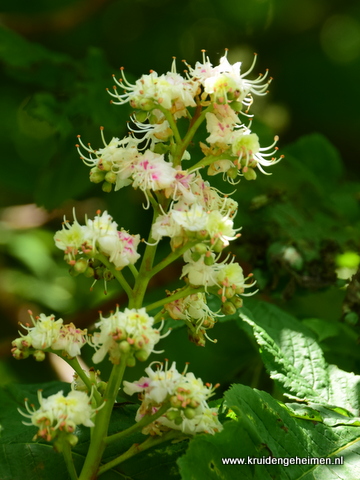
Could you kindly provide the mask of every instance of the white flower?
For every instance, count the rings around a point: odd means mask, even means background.
[[[232,287],[235,289],[243,289],[245,286],[245,280],[242,268],[237,262],[233,262],[228,264],[224,263],[222,264],[218,264],[218,268],[217,279],[218,284],[227,287]]]
[[[218,264],[215,263],[215,256],[213,252],[207,257],[213,260],[213,264],[205,264],[203,256],[197,261],[193,261],[188,250],[184,255],[184,260],[189,263],[186,263],[183,268],[181,277],[188,275],[187,276],[191,285],[198,286],[202,286],[209,287],[217,285],[217,278]]]
[[[89,232],[86,226],[83,226],[79,224],[75,216],[75,211],[74,214],[74,221],[72,226],[64,216],[64,220],[62,230],[57,231],[54,236],[55,245],[61,250],[65,251],[65,257],[69,263],[75,263],[75,258],[82,246],[89,246],[85,244],[87,244],[90,238]]]
[[[93,428],[94,424],[91,419],[96,412],[90,405],[90,399],[85,392],[77,391],[72,391],[66,396],[63,395],[63,390],[45,399],[42,396],[40,389],[38,392],[40,407],[37,411],[32,405],[33,410],[31,410],[27,402],[25,404],[28,413],[23,413],[20,409],[19,411],[22,415],[30,419],[30,423],[22,422],[26,425],[34,425],[39,428],[35,438],[40,437],[47,441],[51,441],[57,436],[59,431],[63,431],[69,433],[73,433],[77,425],[82,425]]]
[[[209,233],[212,243],[219,239],[222,243],[224,248],[229,245],[229,240],[233,240],[237,238],[236,230],[233,227],[233,221],[228,215],[224,216],[217,210],[213,210],[215,211],[210,212],[207,217],[206,230]]]
[[[142,191],[151,190],[155,191],[167,188],[171,186],[175,179],[177,171],[171,166],[173,165],[164,160],[164,155],[157,154],[147,149],[142,156],[134,166],[133,179],[133,187],[138,188],[139,187]]]
[[[75,357],[81,353],[80,351],[87,341],[85,336],[87,332],[86,330],[82,330],[78,328],[72,323],[61,326],[57,339],[52,343],[51,348],[53,350],[61,350],[66,352],[71,357]]]
[[[121,70],[122,79],[118,80],[113,76],[115,82],[125,93],[119,94],[115,85],[114,88],[114,93],[108,91],[109,94],[116,99],[115,104],[123,104],[129,102],[133,108],[145,110],[153,110],[158,104],[164,108],[172,111],[176,118],[186,115],[186,107],[191,106],[196,106],[194,98],[198,88],[198,82],[184,78],[176,72],[175,61],[174,61],[170,72],[166,74],[158,76],[156,72],[152,71],[149,75],[144,75],[138,80],[134,84],[130,84],[127,80],[122,69]]]
[[[87,218],[86,224],[91,232],[91,237],[93,241],[99,241],[103,237],[110,235],[117,236],[117,229],[118,225],[109,214],[108,214],[106,210],[100,215],[100,212],[95,216],[93,220]]]
[[[213,144],[217,143],[222,144],[230,145],[233,141],[234,129],[234,124],[229,122],[219,120],[217,116],[213,113],[208,112],[206,115],[206,126],[207,130],[210,134],[206,139],[208,143]]]
[[[136,392],[145,391],[147,400],[150,400],[158,404],[164,401],[167,397],[171,396],[182,379],[182,374],[177,371],[175,362],[167,369],[167,363],[164,371],[163,365],[158,362],[153,362],[150,366],[145,369],[145,373],[149,376],[143,377],[137,382],[129,383],[131,382],[124,381],[124,392],[130,395]],[[155,363],[161,366],[154,371],[151,366]]]
[[[31,340],[31,344],[34,349],[39,349],[44,350],[48,348],[51,348],[53,343],[57,341],[61,329],[63,324],[63,320],[61,319],[55,320],[55,316],[53,315],[46,316],[46,315],[42,313],[35,319],[31,316],[34,326],[32,327],[24,326],[28,331],[28,335]]]
[[[176,223],[172,215],[168,214],[159,215],[154,223],[153,222],[151,233],[155,241],[159,241],[165,236],[172,238],[177,237],[182,235],[182,229],[180,225]]]
[[[114,234],[111,233],[98,239],[98,244],[102,252],[109,256],[109,261],[115,265],[116,269],[120,270],[130,264],[135,264],[140,257],[136,250],[140,242],[140,235],[131,235],[122,229]]]
[[[268,72],[263,75],[259,75],[257,79],[253,80],[249,80],[245,78],[254,68],[256,61],[256,54],[253,63],[249,70],[241,75],[241,61],[231,65],[227,59],[227,51],[221,59],[218,66],[213,67],[208,57],[205,57],[205,51],[203,51],[203,63],[197,62],[194,69],[187,65],[189,67],[191,78],[198,80],[203,85],[205,92],[213,96],[214,100],[221,104],[225,104],[233,100],[240,102],[247,106],[251,105],[252,101],[248,94],[252,93],[258,95],[264,95],[270,82],[270,81],[263,82],[267,76]]]
[[[93,357],[93,363],[100,363],[108,352],[111,363],[118,364],[124,352],[127,353],[131,352],[137,356],[141,351],[141,360],[146,360],[151,353],[154,352],[154,345],[161,339],[159,330],[152,329],[154,319],[147,314],[145,308],[139,309],[126,309],[121,313],[117,307],[116,312],[106,319],[100,315],[100,321],[95,325],[100,328],[100,332],[94,333],[92,340],[92,346],[97,350]]]
[[[207,224],[208,214],[202,206],[198,204],[194,204],[190,206],[188,210],[178,210],[175,208],[171,211],[171,215],[176,224],[182,227],[187,231],[194,232],[200,231],[205,229]]]
[[[72,323],[64,325],[62,319],[55,320],[55,315],[46,316],[42,313],[34,319],[30,311],[29,311],[33,326],[23,326],[28,332],[28,334],[12,341],[13,348],[13,355],[19,359],[24,358],[32,353],[38,361],[43,360],[45,356],[42,351],[50,349],[54,351],[62,351],[67,353],[69,357],[74,357],[80,354],[80,350],[87,341],[86,336],[87,331],[79,329]]]
[[[277,153],[277,147],[274,148],[279,138],[276,135],[274,139],[274,143],[267,147],[260,147],[259,139],[257,135],[248,129],[244,129],[237,131],[234,135],[234,140],[232,146],[232,151],[233,155],[238,157],[238,160],[234,162],[238,167],[243,164],[242,159],[244,162],[244,169],[252,162],[255,162],[255,167],[256,165],[263,174],[269,174],[262,169],[262,166],[269,166],[279,162],[284,156],[280,156],[277,160],[273,155]],[[270,161],[264,157],[272,157]],[[271,152],[267,152],[272,149],[274,149]],[[247,171],[243,169],[244,172]]]

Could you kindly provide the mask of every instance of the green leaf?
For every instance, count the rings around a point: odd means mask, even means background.
[[[295,417],[313,421],[321,422],[329,426],[344,425],[353,425],[360,426],[360,418],[356,417],[346,410],[339,407],[331,407],[309,403],[309,405],[299,404],[292,403],[286,405],[291,411],[291,415],[295,416]]]
[[[357,415],[360,407],[359,397],[360,389],[360,376],[346,372],[333,365],[328,365],[325,360],[321,349],[317,343],[314,334],[295,318],[273,305],[262,302],[258,302],[251,312],[245,308],[240,314],[241,319],[252,328],[245,328],[249,333],[252,329],[252,333],[260,347],[260,353],[271,377],[279,382],[284,390],[284,394],[291,398],[342,407]]]
[[[234,385],[225,395],[225,405],[237,415],[237,419],[226,422],[223,431],[214,436],[202,435],[195,438],[190,444],[187,452],[178,462],[183,480],[214,479],[230,480],[235,479],[288,480],[307,480],[354,479],[360,477],[360,444],[359,429],[354,426],[342,426],[332,427],[319,422],[313,422],[294,418],[268,394],[242,385]],[[272,460],[278,461],[283,458],[289,459],[326,458],[331,462],[342,455],[344,460],[343,465],[315,465],[295,464],[286,466],[271,464]],[[263,465],[246,464],[249,457],[269,462]],[[224,464],[222,459],[238,459],[245,464]]]
[[[322,135],[318,133],[313,134],[301,137],[298,141],[287,148],[287,152],[295,158],[300,163],[309,169],[317,179],[321,179],[321,183],[325,189],[331,190],[339,181],[343,174],[343,165],[339,153],[333,145]],[[327,175],[323,175],[325,171]]]

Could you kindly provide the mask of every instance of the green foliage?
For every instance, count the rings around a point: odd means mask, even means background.
[[[76,197],[89,190],[86,168],[76,159],[77,155],[74,147],[76,136],[80,132],[85,136],[91,133],[92,137],[97,138],[93,134],[106,119],[106,135],[109,141],[112,135],[119,135],[126,124],[126,108],[120,111],[113,108],[107,100],[105,88],[111,86],[110,69],[102,51],[91,47],[85,58],[80,62],[68,55],[52,51],[36,43],[29,42],[12,31],[1,28],[0,33],[0,60],[3,64],[6,75],[0,100],[6,110],[12,112],[11,116],[3,117],[0,124],[8,135],[3,141],[3,156],[9,160],[16,158],[15,164],[1,180],[3,187],[20,191],[22,196],[26,194],[25,198],[51,209],[58,206],[70,197]],[[14,80],[21,85],[21,89],[14,90]],[[100,136],[97,132],[98,145],[102,146]]]
[[[247,479],[300,480],[326,480],[336,478],[345,480],[358,478],[360,474],[360,459],[359,428],[354,426],[327,424],[319,418],[308,420],[294,418],[293,414],[286,409],[268,394],[242,385],[234,385],[225,396],[225,405],[236,415],[236,419],[226,422],[224,430],[214,437],[206,436],[199,436],[191,443],[187,452],[178,462],[183,480],[194,480],[200,478],[214,479],[218,478],[229,479],[243,478]],[[340,456],[344,457],[344,465],[311,465],[297,464],[285,466],[271,464],[271,459],[310,458],[316,457],[327,458],[333,461]],[[230,465],[223,464],[222,459],[235,458],[243,459],[246,463],[249,457],[262,459],[267,458],[270,464],[258,465]]]
[[[287,314],[271,304],[263,303],[258,303],[251,313],[245,310],[240,315],[241,319],[252,328],[254,336],[260,347],[260,353],[271,377],[281,384],[285,395],[294,399],[341,407],[349,410],[355,415],[359,414],[359,399],[360,377],[341,370],[337,367],[326,363],[321,349],[316,341],[313,333],[293,317]]]

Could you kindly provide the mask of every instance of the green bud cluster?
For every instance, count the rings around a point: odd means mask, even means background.
[[[75,277],[81,274],[88,278],[93,278],[96,280],[105,280],[106,282],[114,279],[114,277],[110,270],[106,267],[99,261],[94,259],[90,259],[80,258],[71,267],[69,271],[70,275]]]

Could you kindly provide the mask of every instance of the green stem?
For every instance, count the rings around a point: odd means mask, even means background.
[[[156,107],[156,108],[162,112],[166,118],[173,132],[176,142],[179,146],[182,142],[176,123],[170,111],[164,108],[160,105]]]
[[[138,275],[138,271],[134,265],[133,264],[129,264],[128,267],[133,275],[135,279],[135,281]]]
[[[140,268],[135,283],[132,293],[132,296],[129,301],[129,308],[141,308],[147,287],[151,277],[148,273],[151,271],[155,256],[157,247],[157,244],[154,244],[155,241],[152,237],[150,228],[150,232],[148,238],[148,242],[142,259]],[[153,216],[153,220],[152,224],[155,222],[157,217],[160,213],[159,209],[154,209]]]
[[[176,438],[185,436],[181,431],[171,430],[163,435],[156,437],[150,437],[141,444],[134,444],[130,447],[128,451],[111,461],[104,465],[99,468],[99,475],[120,464],[121,463],[137,454],[142,452],[152,447]]]
[[[161,306],[172,302],[185,297],[192,294],[204,291],[204,287],[193,287],[189,285],[187,285],[187,286],[180,290],[174,294],[162,299],[152,303],[146,306],[146,311],[150,311],[155,309]]]
[[[159,262],[156,266],[151,269],[150,274],[150,278],[152,277],[167,266],[173,262],[178,258],[183,255],[186,251],[194,246],[199,243],[199,242],[198,238],[197,240],[190,241],[181,247],[170,253],[166,258]]]
[[[113,275],[118,281],[124,290],[127,294],[129,299],[131,299],[133,294],[132,290],[130,286],[120,271],[115,269],[114,265],[109,261],[107,257],[103,254],[98,253],[93,257],[96,259],[100,261],[110,270]]]
[[[78,480],[78,476],[73,462],[71,451],[71,447],[69,443],[70,442],[64,441],[62,447],[62,452],[67,469],[71,480]]]
[[[154,320],[153,324],[155,325],[157,323],[165,320],[171,316],[167,313],[169,312],[163,312],[165,311],[161,310],[154,316],[153,315]]]
[[[183,152],[184,152],[193,138],[197,130],[205,119],[205,115],[210,112],[211,112],[215,109],[214,108],[213,104],[211,104],[201,112],[200,108],[198,113],[197,111],[191,121],[190,127],[185,136],[182,142]]]
[[[145,415],[141,420],[125,430],[107,437],[105,440],[106,444],[109,444],[113,442],[121,439],[131,435],[137,431],[142,430],[146,426],[154,422],[158,418],[162,416],[170,407],[170,402],[166,402],[154,415]]]
[[[124,373],[126,366],[127,357],[123,355],[118,365],[114,365],[108,383],[104,396],[105,405],[97,414],[95,418],[95,425],[90,445],[79,480],[95,480],[98,475],[98,470],[104,450],[106,446],[106,439],[110,420],[113,408]]]
[[[81,379],[88,389],[89,391],[94,397],[98,407],[102,402],[103,400],[97,389],[95,384],[91,382],[90,378],[89,378],[81,367],[76,357],[70,359],[68,358],[60,357],[72,367]]]

